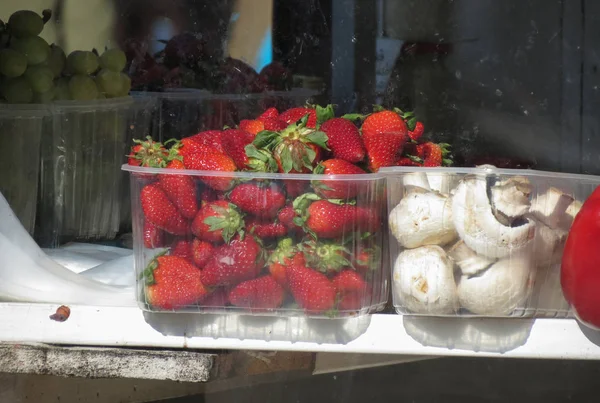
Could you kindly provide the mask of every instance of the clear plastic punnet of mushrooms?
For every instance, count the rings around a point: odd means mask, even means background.
[[[399,248],[393,262],[393,278],[394,304],[399,312],[440,316],[454,315],[499,317],[508,316],[530,316],[535,313],[535,308],[528,305],[538,275],[542,273],[541,278],[551,278],[544,272],[558,270],[563,246],[571,224],[582,204],[567,193],[553,187],[539,194],[535,178],[525,175],[497,174],[495,167],[483,166],[471,170],[465,174],[424,170],[400,174],[394,178],[401,197],[390,205],[389,224],[392,242],[397,241]],[[560,284],[554,284],[556,291],[560,294]]]

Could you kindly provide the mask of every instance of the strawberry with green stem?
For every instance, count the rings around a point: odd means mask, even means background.
[[[255,235],[259,238],[265,240],[273,239],[283,237],[287,235],[288,231],[287,227],[283,224],[279,222],[275,221],[264,221],[257,218],[251,218],[246,220],[246,230],[250,233]]]
[[[357,196],[359,188],[359,181],[347,180],[312,180],[312,186],[316,193],[325,198],[338,199],[351,199]],[[323,175],[349,175],[366,174],[366,172],[352,163],[342,159],[329,159],[318,164],[313,171],[314,174]]]
[[[337,273],[343,269],[351,267],[351,263],[349,259],[351,252],[345,247],[337,242],[326,242],[311,240],[309,240],[299,244],[298,248],[304,255],[308,266],[313,268],[325,274]]]
[[[235,306],[251,309],[274,309],[280,307],[284,302],[285,292],[281,285],[270,275],[267,275],[257,278],[245,281],[237,285],[228,292],[228,299],[231,304]]]
[[[260,183],[243,183],[235,187],[229,194],[229,200],[243,211],[263,219],[268,219],[276,217],[278,212],[285,204],[286,199],[284,194],[280,187],[274,182],[262,182]]]
[[[243,233],[244,225],[244,221],[242,216],[236,206],[224,200],[219,200],[212,202],[203,203],[191,225],[191,231],[198,239],[209,242],[219,243],[223,242],[228,243],[237,233]]]
[[[354,310],[358,310],[364,307],[369,293],[368,286],[366,282],[358,272],[351,270],[344,270],[337,274],[332,280],[332,282],[337,292],[338,304],[337,308],[341,311]]]
[[[160,174],[158,178],[161,187],[169,198],[185,218],[190,219],[194,218],[198,210],[197,194],[196,185],[192,176],[188,175]],[[180,169],[184,171],[185,167],[182,161],[175,159],[167,165],[167,169]]]
[[[157,227],[173,235],[185,235],[189,233],[190,229],[189,223],[182,215],[174,204],[170,200],[162,189],[156,184],[145,185],[140,194],[140,198],[143,212],[146,219]]]
[[[183,162],[186,169],[204,171],[218,171],[224,174],[221,176],[199,176],[200,180],[213,189],[219,191],[226,191],[234,184],[234,176],[228,175],[237,170],[237,166],[232,158],[213,147],[197,143],[188,139],[181,140],[181,142],[176,144],[179,155],[183,158]]]
[[[128,156],[128,165],[157,168],[165,168],[169,160],[176,157],[176,151],[167,150],[163,144],[155,141],[149,136],[147,136],[146,140],[133,140],[134,144]]]
[[[353,122],[347,119],[341,118],[333,118],[326,121],[320,126],[320,130],[326,134],[328,139],[327,143],[333,154],[333,158],[347,161],[351,163],[357,163],[364,160],[366,152],[364,142],[359,130]]]
[[[300,263],[304,265],[304,255],[299,252],[292,239],[288,237],[286,238],[281,238],[278,242],[276,247],[270,255],[267,263],[269,272],[274,279],[282,286],[287,289],[288,286],[286,272],[286,267],[290,266],[294,260],[296,264]]]
[[[296,264],[292,264],[286,267],[286,276],[290,291],[298,305],[309,313],[319,314],[330,311],[334,308],[336,301],[336,289],[326,275],[301,264]]]
[[[239,129],[228,129],[223,132],[222,139],[222,143],[227,155],[233,159],[238,170],[246,170],[249,166],[249,158],[245,151],[245,147],[251,144],[255,136],[247,131]]]
[[[228,244],[224,244],[216,248],[213,255],[205,265],[202,271],[201,276],[203,283],[208,287],[234,285],[247,280],[257,277],[265,263],[264,258],[264,252],[261,244],[251,235],[244,236],[243,238],[238,235]]]

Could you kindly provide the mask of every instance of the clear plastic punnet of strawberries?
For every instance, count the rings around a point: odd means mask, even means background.
[[[151,139],[136,140],[124,169],[131,172],[134,238],[140,307],[152,311],[227,311],[323,317],[342,317],[373,312],[384,307],[387,300],[388,274],[381,255],[387,239],[385,177],[376,171],[385,166],[440,166],[450,164],[447,145],[423,140],[424,127],[411,113],[377,107],[369,114],[352,114],[336,117],[333,106],[308,105],[281,111],[271,108],[255,118],[240,121],[238,127],[207,131],[179,140],[170,140],[162,144]]]

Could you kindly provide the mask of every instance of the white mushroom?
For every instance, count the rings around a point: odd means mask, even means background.
[[[543,224],[539,223],[536,226],[536,230],[534,244],[534,255],[536,268],[544,268],[556,263],[560,260],[568,232],[557,229],[555,230]]]
[[[540,195],[532,201],[529,213],[536,219],[552,229],[562,228],[564,231],[569,229],[573,219],[581,207],[581,203],[575,201],[574,198],[558,189],[551,186],[545,193]]]
[[[508,226],[498,221],[493,212],[487,193],[486,181],[484,177],[469,176],[464,178],[457,188],[452,198],[452,212],[454,225],[457,232],[466,245],[480,255],[492,258],[502,258],[522,252],[530,248],[534,235],[535,225],[533,221],[524,218],[522,224],[517,226]]]
[[[409,191],[413,189],[413,188],[417,188],[427,190],[431,190],[428,180],[428,176],[423,172],[413,172],[415,173],[410,173],[402,175],[403,186]]]
[[[528,296],[532,285],[532,271],[529,256],[520,256],[500,260],[479,275],[471,277],[463,276],[458,285],[458,295],[461,306],[475,314],[493,316],[504,316],[509,314],[522,304]]]
[[[458,307],[457,291],[453,271],[453,263],[440,246],[425,246],[417,249],[405,250],[399,255],[394,266],[393,279],[396,292],[396,305],[400,305],[415,313],[428,314],[450,314],[455,313]]]
[[[391,212],[389,218],[389,224],[391,232],[401,245],[406,248],[414,248],[426,245],[444,245],[454,240],[456,236],[452,221],[451,203],[448,198],[437,193],[425,191],[421,189],[414,189],[407,194]]]
[[[455,174],[445,173],[427,173],[427,177],[429,185],[432,191],[435,191],[445,195],[449,195],[456,185],[459,179],[459,176]]]
[[[448,255],[452,258],[460,269],[462,274],[468,276],[472,276],[477,275],[490,267],[495,261],[495,260],[478,255],[466,245],[463,241],[459,241],[448,251]]]
[[[581,209],[583,205],[583,203],[575,199],[569,206],[566,210],[565,214],[559,222],[558,228],[565,231],[569,231],[572,225],[575,218]]]
[[[509,225],[516,219],[524,215],[528,212],[530,205],[529,197],[530,197],[532,190],[531,184],[527,178],[520,176],[515,176],[497,183],[491,188],[491,201],[496,217],[502,222]]]

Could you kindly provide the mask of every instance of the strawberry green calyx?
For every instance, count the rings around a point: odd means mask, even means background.
[[[165,249],[165,250],[155,255],[140,275],[140,278],[143,279],[146,285],[152,285],[155,283],[154,276],[154,270],[156,270],[158,266],[157,258],[166,255],[169,249]]]
[[[283,262],[287,259],[291,258],[297,251],[293,241],[292,238],[281,238],[278,242],[276,247],[269,258],[269,263],[279,263]]]
[[[325,107],[323,107],[319,105],[311,106],[312,107],[316,110],[317,120],[317,127],[318,127],[323,123],[335,117],[335,115],[334,108],[332,104],[330,104]]]
[[[254,144],[250,144],[245,147],[246,156],[247,155],[249,160],[247,164],[249,171],[258,172],[277,172],[278,168],[277,164],[270,152],[262,149],[257,149]]]
[[[145,140],[141,140],[137,139],[133,140],[134,145],[132,148],[131,153],[127,156],[130,161],[136,161],[138,166],[157,168],[165,168],[169,162],[177,157],[177,153],[176,150],[166,150],[164,144],[155,141],[148,135]]]
[[[326,274],[340,271],[344,268],[351,267],[351,263],[346,256],[350,256],[350,251],[346,248],[336,243],[327,243],[308,241],[299,246],[299,248],[304,254],[308,265],[317,270]]]
[[[442,152],[442,166],[446,166],[448,167],[453,165],[452,155],[450,150],[451,146],[450,144],[446,143],[440,143],[437,145],[441,148]]]
[[[233,204],[229,203],[229,208],[224,208],[220,206],[213,205],[211,208],[219,216],[210,216],[204,219],[204,224],[209,225],[209,231],[215,231],[222,230],[222,236],[226,244],[229,244],[232,238],[238,233],[243,240],[244,232],[244,228],[245,224],[242,215]]]
[[[308,208],[312,202],[317,201],[323,199],[315,193],[306,193],[296,198],[293,202],[292,206],[297,215],[293,220],[294,224],[304,229],[305,232],[309,233],[312,237],[316,239],[316,235],[305,225],[308,218]]]

